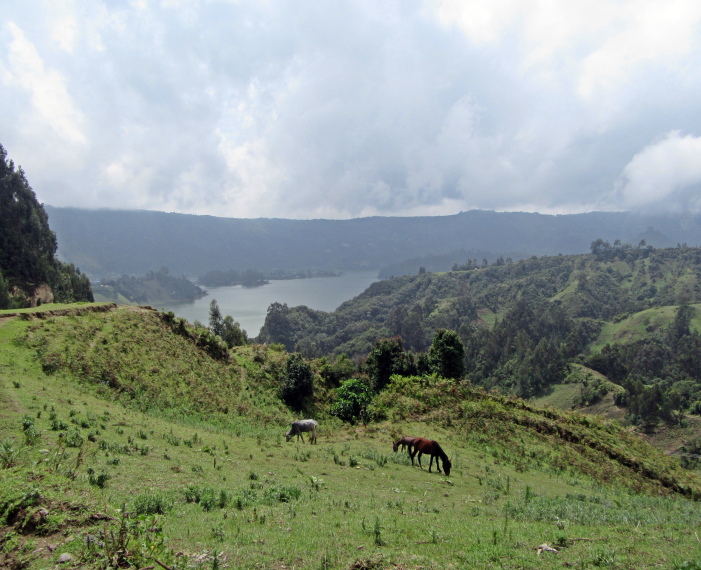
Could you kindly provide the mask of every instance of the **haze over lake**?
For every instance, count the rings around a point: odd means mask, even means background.
[[[330,312],[346,301],[362,293],[369,285],[378,280],[378,271],[347,271],[338,277],[317,277],[305,279],[275,280],[266,285],[258,287],[244,287],[240,285],[206,288],[208,295],[194,302],[182,304],[162,306],[164,310],[172,311],[178,316],[186,319],[191,323],[196,320],[206,325],[209,321],[209,306],[212,299],[216,299],[223,316],[231,315],[247,333],[250,338],[257,336],[264,322],[268,307],[275,302],[286,303],[289,307],[304,305],[312,309]]]

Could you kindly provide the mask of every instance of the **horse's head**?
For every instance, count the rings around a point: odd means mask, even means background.
[[[446,476],[449,476],[452,465],[449,459],[444,459],[443,462],[443,469]]]
[[[400,438],[393,443],[393,451],[396,452],[397,452],[399,446]]]
[[[286,440],[288,443],[294,436],[295,435],[291,433],[291,430],[285,434]]]

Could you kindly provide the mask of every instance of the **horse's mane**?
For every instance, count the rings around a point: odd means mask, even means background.
[[[437,442],[435,442],[435,446],[437,454],[445,463],[446,460],[449,464],[451,463],[448,456]]]

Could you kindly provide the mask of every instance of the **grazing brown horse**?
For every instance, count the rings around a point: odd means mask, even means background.
[[[414,458],[418,452],[418,459],[419,465],[422,469],[421,460],[422,454],[430,455],[429,473],[431,471],[432,464],[435,457],[438,472],[442,472],[439,465],[438,457],[442,460],[444,473],[447,477],[450,473],[451,467],[451,463],[447,455],[436,441],[420,438],[415,438],[413,445],[413,450],[410,454],[413,466],[414,464]]]
[[[403,436],[396,440],[393,444],[393,451],[396,453],[400,446],[404,449],[407,448],[410,455],[414,444],[414,441],[418,438],[407,436]]]

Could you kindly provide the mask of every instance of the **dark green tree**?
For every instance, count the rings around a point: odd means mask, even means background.
[[[377,340],[365,363],[366,370],[371,380],[375,391],[378,392],[384,389],[393,374],[406,375],[412,375],[416,373],[416,367],[411,355],[405,352],[402,339],[398,337],[392,338],[382,338]]]
[[[237,346],[244,346],[247,342],[247,337],[246,333],[234,319],[230,316],[223,317],[220,309],[216,300],[212,299],[210,303],[209,318],[209,327],[212,333],[220,337],[226,344],[230,348]]]
[[[441,329],[436,332],[432,343],[428,353],[428,359],[431,370],[441,377],[455,379],[459,379],[463,377],[465,373],[465,350],[462,342],[456,332],[451,330]]]
[[[7,309],[11,307],[11,299],[8,285],[2,274],[0,270],[0,310]]]
[[[26,296],[30,296],[38,285],[46,283],[51,288],[56,302],[93,301],[93,295],[89,280],[72,265],[64,264],[55,259],[57,247],[56,236],[49,226],[47,214],[29,185],[21,168],[16,169],[13,162],[7,159],[7,153],[0,144],[0,267],[8,292],[16,287],[24,291]]]
[[[286,372],[280,392],[282,399],[290,406],[296,409],[301,409],[306,399],[313,395],[313,372],[310,366],[299,353],[293,353],[288,356],[286,364]]]
[[[294,350],[294,337],[292,327],[289,320],[290,310],[287,304],[282,304],[278,302],[274,302],[268,308],[266,318],[263,326],[258,337],[258,342],[265,343],[278,343],[283,344],[288,351]]]
[[[234,320],[232,316],[226,315],[223,320],[221,327],[222,329],[221,336],[229,348],[236,346],[242,346],[246,345],[248,341],[246,331],[241,328],[239,323]]]
[[[34,192],[29,185],[21,168],[15,169],[14,163],[7,159],[7,154],[4,148],[0,145],[0,269],[8,280],[14,285],[33,284],[48,282],[54,262],[54,257],[57,247],[56,235],[50,230],[46,213],[37,200]]]

